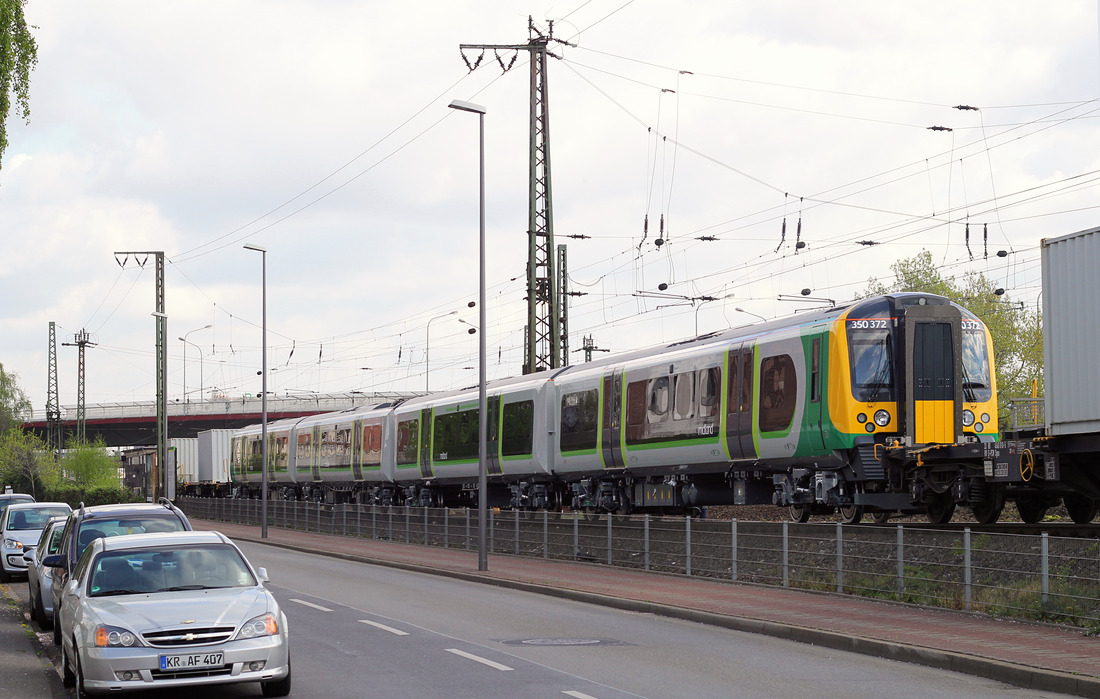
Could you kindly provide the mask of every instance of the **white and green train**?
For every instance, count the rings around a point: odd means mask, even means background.
[[[570,508],[607,512],[676,511],[718,504],[774,504],[788,509],[795,520],[839,510],[849,522],[868,512],[883,518],[892,512],[925,512],[935,521],[949,521],[956,504],[972,507],[981,520],[996,520],[1007,491],[979,467],[982,444],[997,439],[997,401],[990,337],[983,323],[969,311],[939,296],[904,292],[730,330],[575,366],[492,382],[487,387],[489,502],[496,507],[523,509]],[[428,395],[394,404],[269,423],[268,474],[272,497],[423,506],[467,506],[477,504],[479,409],[477,388]],[[238,430],[232,441],[232,486],[237,497],[259,497],[261,425]]]

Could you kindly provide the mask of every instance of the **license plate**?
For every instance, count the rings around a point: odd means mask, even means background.
[[[160,670],[183,670],[216,667],[224,664],[222,651],[215,653],[171,655],[159,655]]]

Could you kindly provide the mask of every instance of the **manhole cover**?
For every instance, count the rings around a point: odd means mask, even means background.
[[[502,644],[516,646],[585,646],[608,645],[628,645],[615,639],[569,638],[531,638],[529,639],[521,639],[500,641]]]

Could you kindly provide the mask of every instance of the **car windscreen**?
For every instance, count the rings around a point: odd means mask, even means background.
[[[109,537],[130,534],[137,534],[155,532],[183,531],[186,529],[182,521],[173,516],[166,516],[134,515],[115,518],[101,518],[89,519],[81,522],[77,538],[77,548],[73,558],[78,559],[87,544],[97,538]]]
[[[222,544],[156,547],[101,553],[91,567],[89,595],[94,597],[115,595],[155,593],[206,589],[256,586],[257,582],[241,555],[234,547]]]
[[[9,509],[6,514],[5,530],[12,531],[41,530],[52,517],[69,515],[70,509],[62,507],[43,507],[30,509]]]

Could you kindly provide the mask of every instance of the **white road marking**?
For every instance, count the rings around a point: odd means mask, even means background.
[[[445,650],[456,655],[478,662],[501,671],[512,671],[513,668],[495,662],[457,649],[450,648]]]
[[[575,699],[597,699],[590,695],[577,691],[563,691],[562,693]]]
[[[291,601],[322,611],[327,612],[332,612],[333,610],[301,599],[291,598]]]
[[[408,633],[392,627],[379,623],[367,620],[362,620],[361,618],[360,622],[391,633],[397,635],[402,636],[409,635]]]

